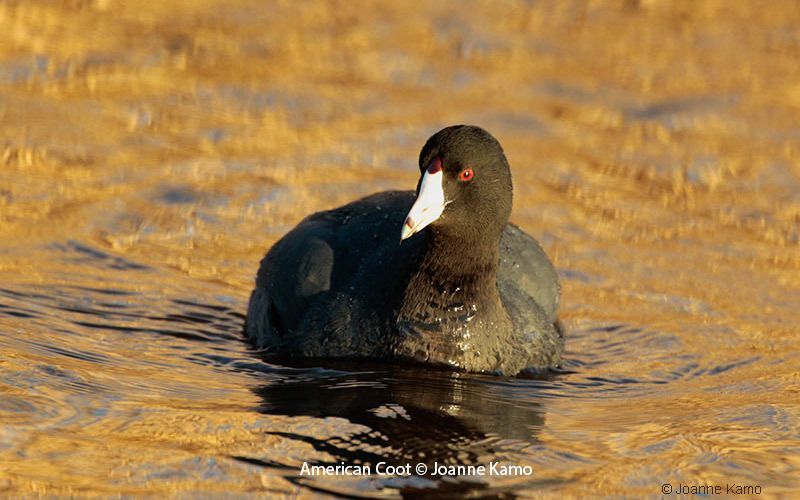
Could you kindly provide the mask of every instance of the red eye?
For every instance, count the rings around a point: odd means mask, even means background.
[[[466,169],[460,172],[459,176],[459,180],[462,182],[468,182],[472,180],[474,176],[474,174],[473,169],[469,168]]]

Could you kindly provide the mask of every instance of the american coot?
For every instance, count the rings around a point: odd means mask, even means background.
[[[525,370],[541,370],[558,364],[563,348],[563,336],[556,317],[560,288],[555,270],[537,241],[508,221],[512,205],[512,183],[509,165],[499,142],[480,127],[460,125],[441,129],[426,142],[419,156],[421,175],[416,192],[396,191],[378,193],[338,208],[310,215],[274,245],[261,263],[249,304],[246,325],[247,336],[257,346],[285,356],[408,359],[451,366],[462,370],[513,375]]]

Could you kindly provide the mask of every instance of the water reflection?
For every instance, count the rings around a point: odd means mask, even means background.
[[[278,432],[271,433],[309,445],[333,458],[329,461],[312,463],[318,465],[358,464],[371,466],[373,472],[379,462],[400,466],[423,463],[433,472],[434,463],[454,465],[487,465],[537,442],[536,436],[545,423],[543,408],[531,393],[531,397],[515,401],[505,399],[493,378],[416,365],[385,363],[324,361],[325,368],[314,367],[310,362],[293,375],[255,389],[262,402],[257,411],[276,415],[344,418],[363,429],[359,432],[322,439],[309,434]],[[391,486],[407,493],[418,490],[463,493],[472,489],[483,491],[487,488],[485,478],[448,478],[443,482],[438,474],[415,475],[414,478],[373,478],[370,489]],[[313,478],[298,476],[296,469],[287,476],[307,484],[314,484]],[[266,357],[265,362],[272,364],[277,360]],[[304,366],[294,361],[291,366]]]

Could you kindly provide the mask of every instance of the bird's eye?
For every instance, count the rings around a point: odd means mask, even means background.
[[[459,176],[459,180],[462,182],[468,182],[472,180],[474,176],[474,174],[473,169],[469,168],[466,169],[460,172]]]

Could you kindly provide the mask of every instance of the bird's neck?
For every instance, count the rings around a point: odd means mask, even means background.
[[[499,310],[500,297],[497,285],[497,271],[499,259],[499,238],[477,238],[461,234],[457,235],[439,232],[431,228],[426,237],[417,265],[412,274],[406,290],[406,296],[415,295],[417,300],[405,303],[426,304],[442,312]]]
[[[428,230],[413,272],[405,290],[402,304],[398,312],[396,325],[398,336],[392,352],[398,356],[461,367],[468,367],[482,356],[494,356],[494,352],[507,344],[500,340],[512,335],[512,322],[503,308],[497,284],[497,270],[499,262],[499,236],[494,242],[458,239]]]

